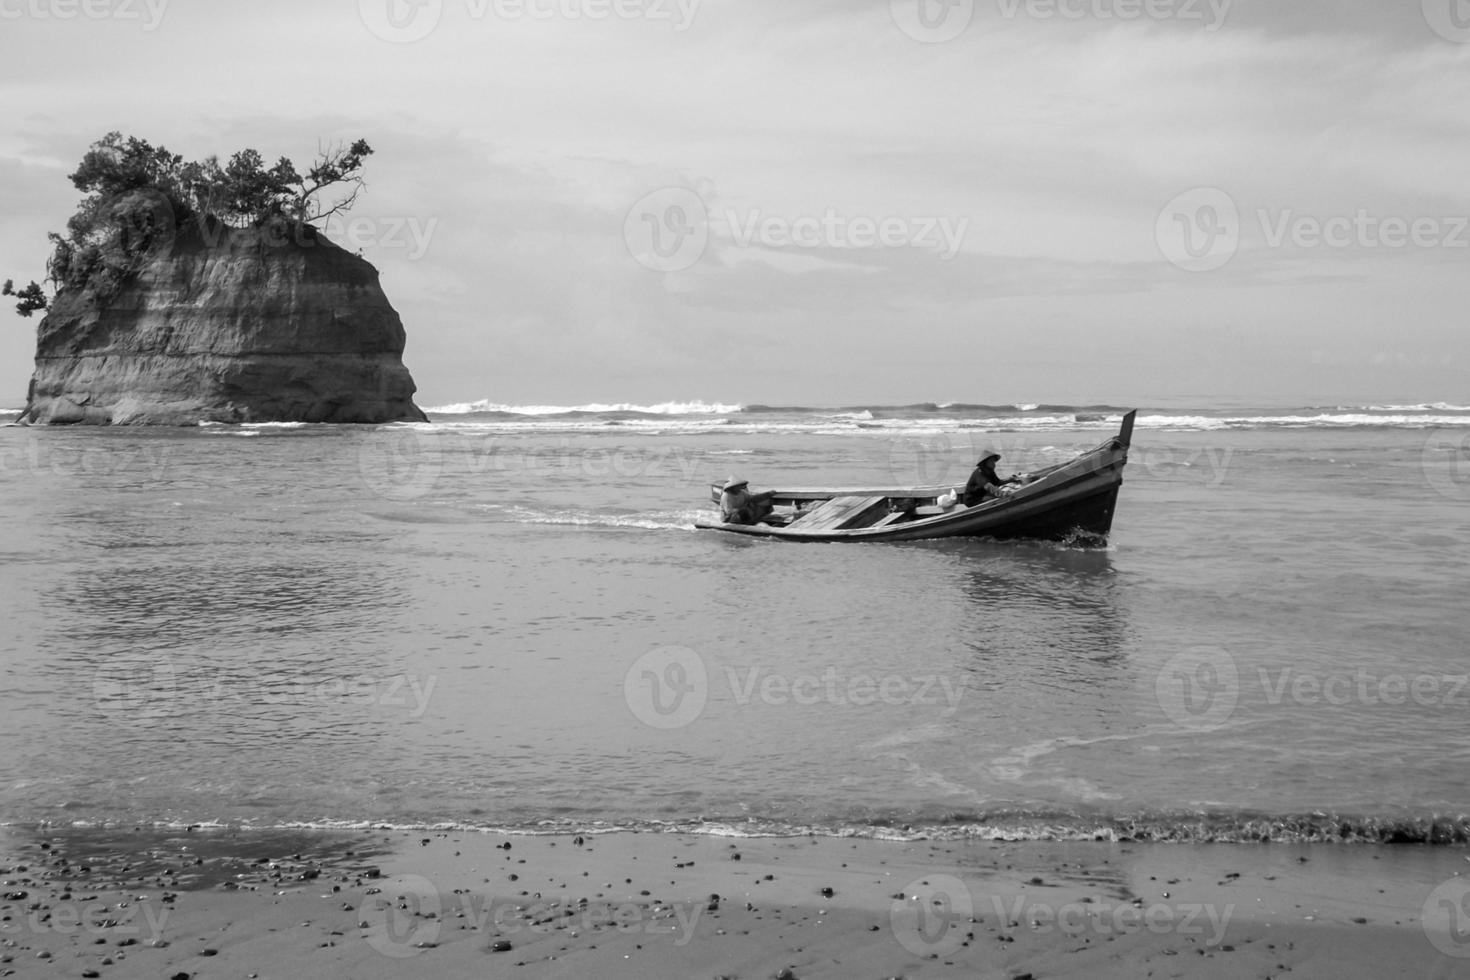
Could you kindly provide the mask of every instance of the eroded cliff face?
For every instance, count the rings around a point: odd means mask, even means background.
[[[23,422],[187,425],[202,422],[282,421],[372,423],[426,418],[411,399],[416,387],[401,358],[406,338],[400,318],[383,293],[375,267],[333,244],[310,227],[279,220],[261,228],[234,229],[211,220],[202,223],[191,220],[132,260],[133,271],[118,284],[89,283],[60,290],[39,328],[35,370]]]

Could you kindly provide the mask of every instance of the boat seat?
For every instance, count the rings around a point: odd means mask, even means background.
[[[805,512],[788,526],[812,531],[841,529],[855,525],[861,526],[860,521],[870,516],[873,508],[886,507],[886,497],[849,495],[834,497]]]

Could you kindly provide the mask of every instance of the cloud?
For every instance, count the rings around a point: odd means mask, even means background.
[[[1465,301],[1455,249],[1272,245],[1266,233],[1283,219],[1450,219],[1470,212],[1459,164],[1470,150],[1470,47],[1436,35],[1420,6],[1235,0],[1216,30],[1182,17],[1123,19],[1098,15],[1112,0],[1087,0],[1082,18],[1040,17],[1035,3],[975,2],[973,20],[951,41],[927,44],[902,30],[891,3],[704,0],[686,31],[652,18],[502,17],[489,5],[445,0],[442,19],[423,40],[398,45],[374,35],[354,4],[304,5],[272,1],[248,8],[171,4],[156,31],[120,23],[6,22],[10,44],[0,94],[24,111],[20,127],[0,137],[3,275],[38,275],[47,231],[61,226],[76,197],[64,176],[94,138],[120,128],[193,158],[248,146],[303,162],[320,142],[365,137],[373,144],[356,243],[376,266],[409,331],[409,359],[426,401],[656,399],[669,377],[721,387],[687,396],[809,402],[812,369],[792,365],[825,358],[849,380],[824,386],[858,401],[860,383],[892,385],[924,400],[941,374],[960,384],[968,370],[940,363],[1034,364],[1038,380],[1050,350],[1065,370],[1128,382],[1128,356],[1105,337],[1148,336],[1151,358],[1182,375],[1197,368],[1191,343],[1236,321],[1275,325],[1252,345],[1219,351],[1220,370],[1248,379],[1259,357],[1298,358],[1330,325],[1345,346],[1382,349],[1381,322],[1391,318],[1410,363],[1425,348],[1465,361],[1467,343],[1451,330]],[[623,235],[630,208],[667,187],[692,188],[713,212],[795,221],[821,216],[965,223],[958,254],[943,262],[922,248],[738,243],[721,231],[690,270],[662,274],[639,264]],[[1189,274],[1168,263],[1156,233],[1162,208],[1190,188],[1219,188],[1243,216],[1235,257],[1216,272]],[[30,332],[0,332],[0,391],[24,392]],[[1265,370],[1286,391],[1293,372]]]

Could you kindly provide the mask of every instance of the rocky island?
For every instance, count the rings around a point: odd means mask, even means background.
[[[214,159],[192,164],[138,139],[111,134],[92,148],[72,181],[91,196],[81,203],[64,236],[54,235],[49,281],[56,290],[50,299],[36,282],[18,292],[20,312],[48,311],[38,330],[36,360],[22,423],[179,425],[277,421],[355,423],[426,419],[412,399],[416,387],[402,360],[406,333],[370,262],[331,243],[310,221],[349,205],[356,196],[361,158],[372,151],[362,142],[323,156],[303,178],[285,158],[267,171],[252,150],[238,153],[223,167]],[[350,191],[335,204],[321,202],[325,191]]]

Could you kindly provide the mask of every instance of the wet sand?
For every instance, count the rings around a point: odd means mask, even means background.
[[[1470,978],[1470,863],[1463,848],[1303,845],[1191,845],[1094,843],[890,842],[821,838],[749,838],[617,833],[576,837],[385,831],[303,833],[26,831],[10,828],[4,838],[1,975],[21,977],[196,978],[396,977],[639,978],[1059,977]]]

